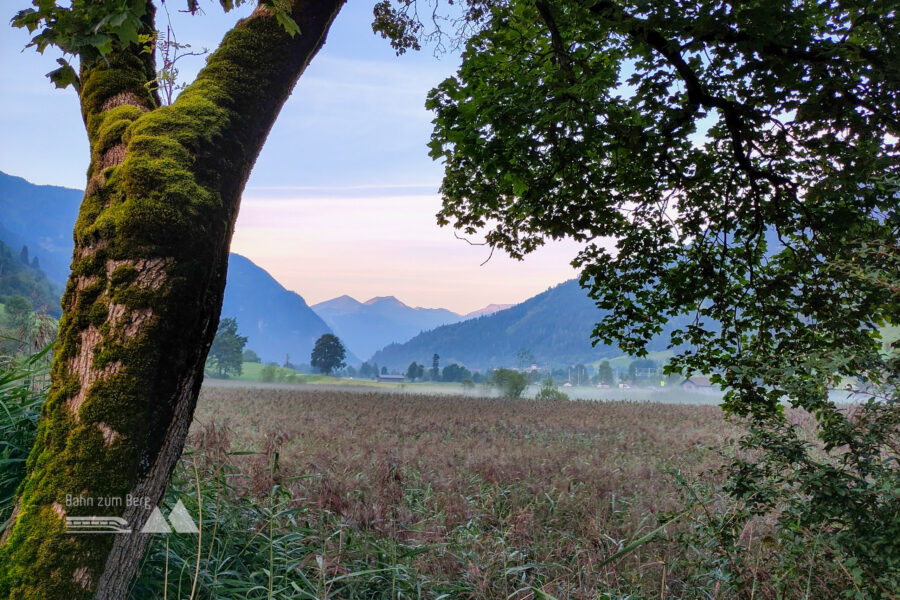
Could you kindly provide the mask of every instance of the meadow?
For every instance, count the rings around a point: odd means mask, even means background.
[[[203,510],[202,537],[170,535],[155,540],[133,598],[185,597],[238,598],[726,598],[720,574],[710,568],[705,552],[686,543],[717,496],[696,497],[696,490],[714,488],[723,453],[739,430],[725,421],[719,407],[633,402],[537,402],[533,400],[419,395],[363,388],[334,390],[294,386],[243,388],[220,386],[203,388],[187,450],[168,497],[170,505],[181,498],[194,515]]]

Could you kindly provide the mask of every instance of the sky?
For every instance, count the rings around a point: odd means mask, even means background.
[[[243,254],[312,304],[346,294],[363,301],[375,296],[395,296],[411,306],[442,307],[464,314],[492,303],[518,303],[578,274],[570,265],[580,246],[572,242],[553,242],[518,262],[497,251],[485,265],[490,249],[455,239],[452,228],[436,226],[442,167],[426,155],[432,116],[424,107],[427,91],[457,70],[459,53],[435,54],[431,48],[397,57],[387,42],[371,32],[371,2],[349,2],[339,14],[322,49],[302,77],[275,124],[245,189],[231,250]],[[31,49],[21,51],[29,39],[26,32],[6,26],[15,11],[28,5],[27,0],[3,1],[0,14],[0,170],[33,182],[83,189],[88,160],[88,146],[74,90],[56,90],[44,74],[54,69],[60,54],[49,48],[43,56]],[[176,12],[185,4],[169,0],[169,14],[179,42],[212,49],[242,12],[224,14],[216,2],[200,0],[206,14],[193,17]],[[205,59],[188,57],[179,63],[181,80],[190,82]],[[165,26],[166,14],[158,11],[157,27]]]

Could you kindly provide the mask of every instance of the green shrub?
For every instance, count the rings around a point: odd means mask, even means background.
[[[493,372],[492,379],[493,384],[499,388],[504,397],[515,398],[519,398],[524,391],[528,384],[528,379],[527,374],[510,369],[498,369]]]
[[[554,383],[551,376],[544,384],[536,395],[536,400],[555,401],[565,401],[569,400],[568,395],[560,391]]]
[[[732,451],[729,463],[710,480],[724,480],[724,485],[687,485],[689,504],[704,507],[695,517],[693,533],[682,538],[686,553],[699,558],[698,573],[720,573],[734,598],[850,598],[854,600],[876,600],[900,598],[900,469],[897,462],[900,439],[900,403],[872,399],[855,407],[835,405],[830,410],[846,419],[848,443],[832,449],[822,442],[822,424],[799,410],[786,410],[783,422],[749,420],[746,434]],[[828,413],[823,408],[820,419]]]
[[[262,369],[261,374],[261,380],[264,382],[275,382],[277,374],[277,370],[275,366],[271,364],[268,364]]]

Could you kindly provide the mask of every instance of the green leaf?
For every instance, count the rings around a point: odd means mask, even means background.
[[[57,62],[62,66],[46,74],[48,76],[57,88],[64,89],[70,85],[74,85],[78,83],[78,77],[74,70],[68,62],[63,59],[58,59]]]
[[[276,20],[285,30],[292,37],[301,33],[299,26],[291,16],[284,11],[279,10],[275,12]]]

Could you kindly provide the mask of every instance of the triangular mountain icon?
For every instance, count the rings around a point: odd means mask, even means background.
[[[141,533],[170,533],[171,529],[159,509],[160,508],[155,506],[150,516],[141,530]]]
[[[175,532],[180,533],[198,533],[198,529],[189,513],[181,501],[179,499],[169,515],[169,520]]]

